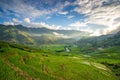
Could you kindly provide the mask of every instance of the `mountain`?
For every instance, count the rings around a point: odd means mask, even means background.
[[[21,30],[16,29],[14,26],[10,25],[11,26],[0,25],[0,36],[1,34],[0,39],[2,41],[6,41],[14,43],[26,44],[30,44],[33,45],[34,44],[34,40],[29,36],[29,34]]]
[[[101,36],[95,37],[91,37],[79,40],[77,43],[78,43],[78,46],[82,47],[83,46],[87,46],[91,47],[89,46],[94,47],[105,47],[118,46],[120,45],[120,31],[114,34],[103,35]]]
[[[44,28],[30,28],[19,25],[11,26],[13,25],[4,26],[6,25],[0,25],[0,35],[1,33],[0,40],[0,70],[0,80],[52,80],[102,80],[119,80],[120,78],[120,74],[119,70],[120,70],[120,59],[119,55],[120,51],[119,49],[120,37],[120,32],[113,34],[105,35],[97,37],[88,37],[89,33],[81,32],[82,31],[68,30],[70,31],[64,30],[52,30]],[[24,45],[33,45],[38,47],[36,48],[32,48]],[[71,44],[68,45],[67,43],[73,43],[74,41],[77,46],[74,46]],[[65,51],[66,48],[70,50],[69,52]],[[14,44],[12,43],[18,43],[23,45]],[[81,39],[79,41],[75,42],[75,41],[79,39]],[[40,45],[42,44],[48,44],[46,45]],[[77,34],[77,36],[73,35]],[[8,42],[3,42],[6,41]],[[55,44],[58,43],[60,44]],[[50,44],[52,45],[47,45]]]
[[[0,34],[3,36],[0,36],[0,40],[4,41],[15,42],[13,43],[28,44],[32,45],[35,44],[33,45],[38,44],[36,45],[45,44],[61,43],[70,43],[74,41],[74,40],[78,40],[78,39],[89,35],[89,33],[75,30],[54,30],[41,27],[39,28],[32,28],[21,25],[2,25],[1,23],[0,28]]]
[[[54,32],[61,34],[68,35],[72,35],[77,34],[75,35],[81,34],[81,36],[85,36],[90,34],[89,33],[81,31],[75,30],[56,30],[48,29],[43,27],[37,28],[31,28],[26,26],[20,25],[14,25],[16,29],[17,28],[19,30],[21,30],[29,33],[40,34],[52,34]]]

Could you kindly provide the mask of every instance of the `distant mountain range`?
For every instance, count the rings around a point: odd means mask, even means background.
[[[4,25],[0,24],[0,36],[1,34],[0,39],[1,41],[5,41],[15,43],[31,45],[49,44],[58,43],[70,43],[83,37],[86,37],[90,35],[91,34],[86,32],[74,30],[53,30],[42,27],[38,28],[31,28],[26,26],[20,25]]]
[[[105,35],[100,36],[96,37],[90,37],[90,33],[81,31],[73,30],[56,30],[48,29],[43,27],[37,28],[31,28],[26,26],[20,25],[4,25],[0,24],[0,41],[5,41],[15,43],[27,45],[37,46],[43,44],[57,44],[55,43],[62,44],[73,43],[77,41],[77,45],[81,47],[86,46],[91,47],[89,46],[96,47],[105,47],[112,46],[116,45],[114,46],[120,45],[120,31],[117,32],[117,33]]]
[[[86,47],[84,46],[89,47],[107,47],[116,46],[120,46],[120,31],[117,32],[113,34],[104,35],[96,37],[90,37],[82,39],[77,42],[77,45],[80,47],[84,47],[82,46]]]

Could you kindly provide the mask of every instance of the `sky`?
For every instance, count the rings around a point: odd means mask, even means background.
[[[0,0],[0,24],[10,25],[14,25],[21,24],[28,27],[36,27],[34,28],[42,27],[58,30],[58,29],[71,30],[77,30],[91,32],[93,36],[94,35],[98,36],[100,35],[104,35],[116,30],[120,27],[120,0]]]

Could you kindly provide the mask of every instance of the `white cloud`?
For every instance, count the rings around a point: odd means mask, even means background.
[[[6,11],[10,10],[14,12],[18,15],[20,15],[20,17],[34,17],[39,16],[45,11],[41,11],[41,14],[39,10],[35,8],[35,6],[30,5],[26,4],[23,0],[11,0],[11,3],[9,4],[2,2],[1,3],[1,7],[3,7],[5,11]]]
[[[75,22],[70,24],[69,26],[76,27],[83,27],[87,26],[86,23],[78,21]]]
[[[120,6],[115,6],[117,7],[102,7],[95,10],[91,12],[91,13],[88,19],[86,19],[87,24],[88,23],[92,23],[95,24],[93,23],[97,24],[107,26],[106,31],[108,32],[104,34],[106,34],[111,31],[117,28],[120,24],[118,21],[115,21],[116,18],[120,17],[119,15],[120,13],[119,9],[120,11]]]
[[[66,11],[63,12],[61,11],[57,13],[64,15],[68,14],[68,12]]]
[[[5,22],[2,24],[7,25],[14,25],[14,23],[12,22]]]
[[[19,20],[15,18],[11,19],[15,22],[19,22]]]
[[[15,23],[19,23],[19,24],[23,22],[17,19],[18,18],[14,18],[11,20]]]
[[[30,23],[30,19],[28,18],[24,18],[24,20],[25,22]]]
[[[52,24],[53,25],[49,25],[44,22],[31,22],[29,23],[23,23],[24,26],[34,28],[41,28],[41,27],[55,30],[71,30],[75,28],[71,27],[65,27]]]
[[[53,32],[53,36],[54,35],[57,37],[67,38],[71,38],[66,35],[55,32]]]
[[[65,34],[56,33],[58,32],[53,32],[54,35],[59,36],[63,36]]]
[[[51,18],[50,16],[47,16],[46,19],[47,20]]]
[[[60,26],[53,25],[49,25],[44,22],[31,22],[29,23],[24,23],[23,25],[27,27],[38,28],[44,27],[45,28],[52,29],[57,30],[55,29],[60,29]]]
[[[25,26],[27,27],[34,28],[43,28],[41,27],[49,29],[57,30],[61,29],[61,26],[57,26],[53,24],[54,25],[49,25],[44,22],[31,22],[30,23],[29,18],[26,18],[23,20],[27,21],[25,23],[21,21],[17,20],[19,19],[13,18],[13,21],[9,22],[4,22],[4,25],[17,25],[21,23]]]
[[[73,4],[80,6],[78,7],[77,7],[73,10],[79,13],[87,14],[91,12],[93,9],[98,8],[103,5],[101,4],[105,1],[108,1],[106,0],[78,0]]]
[[[22,21],[18,20],[17,18],[13,18],[11,21],[10,18],[8,22],[5,22],[2,24],[7,25],[15,25],[22,24]]]
[[[66,17],[68,18],[69,19],[70,19],[74,17],[75,16],[71,15]]]
[[[63,3],[60,2],[61,0],[57,2],[53,7],[54,1],[47,1],[49,0],[42,2],[44,3],[53,6],[50,9],[44,8],[43,4],[41,3],[36,2],[36,4],[32,4],[28,2],[29,3],[25,3],[24,0],[11,0],[11,3],[8,4],[7,2],[3,0],[3,1],[0,2],[0,7],[7,13],[11,13],[4,17],[10,17],[10,14],[13,14],[19,19],[13,18],[12,21],[8,19],[11,22],[4,22],[4,24],[16,24],[20,23],[28,26],[35,27],[45,27],[51,29],[62,29],[69,30],[73,29],[80,30],[89,31],[94,33],[98,35],[99,34],[106,34],[112,31],[113,30],[117,29],[120,24],[120,0],[77,0],[73,3],[67,2],[70,0],[68,0]],[[55,13],[64,15],[68,15],[65,17],[72,20],[73,17],[76,16],[71,13],[72,14],[68,16],[69,12],[63,10],[66,6],[70,6],[71,5],[76,5],[78,6],[74,8],[73,13],[74,11],[80,14],[83,14],[87,17],[81,22],[82,21],[77,21],[73,23],[69,24],[69,26],[68,27],[64,27],[53,25],[49,25],[43,22],[31,22],[30,18],[32,20],[42,16],[46,17],[46,18],[45,19],[47,20],[51,18],[50,15]],[[24,22],[17,20],[23,18]],[[2,16],[4,15],[0,13],[0,16]],[[14,12],[12,13],[8,12],[10,11]],[[38,3],[39,5],[39,6],[37,5]],[[91,26],[88,25],[91,24]],[[49,16],[47,17],[45,16]],[[38,8],[39,7],[41,8]],[[93,25],[95,26],[92,26]]]
[[[12,21],[13,24],[14,22],[14,25],[22,24],[22,21],[18,20],[17,18],[13,18]]]
[[[97,27],[98,27],[97,25],[102,25],[107,27],[103,27],[105,28],[99,26],[99,31],[97,28],[96,30],[94,29],[95,27],[87,26],[87,27],[92,29],[90,30],[92,30],[94,34],[98,35],[99,34],[106,34],[112,31],[113,30],[118,29],[116,28],[120,25],[119,21],[120,23],[120,20],[117,18],[120,18],[120,0],[77,0],[74,4],[79,6],[75,8],[74,11],[75,11],[81,14],[81,13],[87,15],[85,16],[89,16],[84,20],[84,23],[82,23],[86,25],[91,24],[96,24],[96,28]],[[115,20],[118,19],[117,21]]]
[[[10,10],[14,12],[17,17],[21,17],[26,18],[26,17],[30,18],[34,18],[39,17],[45,15],[50,15],[48,14],[52,15],[51,14],[60,12],[62,14],[67,14],[67,12],[62,12],[62,9],[67,6],[71,4],[70,2],[66,1],[63,3],[60,2],[56,3],[54,7],[52,7],[49,9],[43,8],[45,7],[41,5],[44,5],[41,3],[47,3],[45,4],[51,5],[51,2],[55,2],[53,1],[46,1],[49,3],[38,1],[38,3],[37,3],[34,1],[32,1],[32,5],[29,1],[29,3],[27,3],[23,0],[11,0],[11,3],[7,4],[9,3],[3,1],[1,2],[0,3],[0,7],[4,9],[4,12],[5,10],[7,14],[9,11],[7,10]],[[41,6],[39,9],[38,6]]]

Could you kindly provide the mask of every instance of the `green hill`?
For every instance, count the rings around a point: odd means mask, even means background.
[[[15,26],[10,26],[0,25],[0,36],[1,34],[0,39],[1,41],[5,41],[14,43],[25,44],[33,45],[34,44],[34,40],[29,36],[30,35],[25,32],[20,30],[19,30],[15,28],[13,27]]]
[[[72,53],[62,52],[62,54],[55,54],[55,52],[53,51],[45,52],[47,51],[37,49],[29,48],[31,47],[21,46],[16,44],[12,44],[4,42],[0,42],[0,80],[117,80],[117,79],[110,69],[103,65],[85,57],[82,55],[73,55]],[[63,55],[65,54],[72,54],[70,55]]]
[[[0,80],[119,80],[120,78],[120,74],[119,69],[120,71],[120,64],[119,66],[120,60],[119,54],[120,52],[119,48],[120,42],[120,32],[113,34],[96,37],[91,37],[87,38],[85,37],[89,34],[80,31],[70,30],[69,31],[65,30],[52,30],[44,28],[28,28],[21,25],[16,25],[14,26],[10,25],[6,26],[4,25],[0,25],[0,31],[1,37],[0,35],[0,40],[5,42],[0,42]],[[25,46],[23,45],[36,46],[38,47],[36,48],[38,49]],[[65,51],[66,47],[70,50],[69,52]],[[80,40],[76,42],[79,38],[84,38]],[[85,34],[82,36],[80,35]],[[22,44],[20,45],[17,44]]]
[[[120,61],[120,46],[116,46],[116,48],[114,45],[113,47],[105,48],[101,50],[98,50],[94,53],[96,54],[91,54],[92,57],[97,61],[105,65],[112,70],[112,73],[113,71],[115,75],[120,79],[120,63],[119,65]]]

